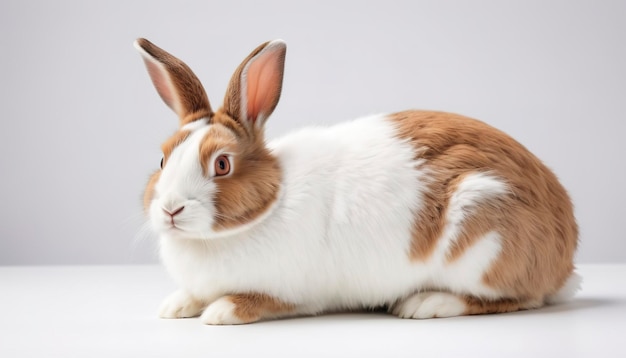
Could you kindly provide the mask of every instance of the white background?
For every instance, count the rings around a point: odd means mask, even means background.
[[[328,124],[365,115],[414,108],[451,111],[478,118],[509,133],[545,161],[561,179],[574,200],[582,235],[578,262],[626,262],[624,187],[625,165],[626,37],[626,2],[622,1],[341,1],[132,1],[2,0],[0,10],[0,265],[25,264],[107,264],[156,262],[154,238],[142,227],[141,191],[151,171],[159,167],[161,143],[176,129],[177,120],[153,89],[140,58],[132,46],[134,38],[145,37],[186,61],[203,81],[214,108],[219,107],[227,82],[239,62],[259,43],[280,37],[289,44],[282,99],[267,128],[270,139],[308,124]]]

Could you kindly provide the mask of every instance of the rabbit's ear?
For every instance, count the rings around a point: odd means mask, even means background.
[[[141,54],[152,81],[157,91],[162,99],[179,117],[181,126],[185,124],[204,117],[210,117],[213,115],[208,98],[202,85],[199,80],[189,67],[182,61],[156,46],[146,39],[141,38],[134,41],[134,46]]]
[[[230,116],[254,132],[261,130],[264,124],[275,108],[279,100],[282,87],[286,46],[282,40],[275,40],[263,44],[254,50],[239,66],[232,77],[224,101],[224,109]]]

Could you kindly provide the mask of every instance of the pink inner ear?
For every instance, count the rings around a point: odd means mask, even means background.
[[[282,83],[281,70],[281,62],[279,61],[280,51],[271,51],[254,60],[249,66],[247,74],[247,117],[253,124],[260,116],[266,116],[268,112],[272,111],[278,100],[280,87]]]
[[[171,83],[168,76],[162,66],[148,59],[144,59],[148,72],[155,87],[158,93],[162,99],[169,107],[175,111],[177,110],[174,99],[175,97]]]

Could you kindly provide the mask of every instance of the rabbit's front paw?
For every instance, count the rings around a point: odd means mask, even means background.
[[[182,290],[178,290],[169,295],[162,303],[159,310],[159,317],[164,318],[186,318],[199,316],[205,305],[200,301],[194,298],[186,292]]]
[[[224,296],[211,303],[204,311],[200,318],[203,323],[209,325],[231,325],[249,323],[242,320],[235,315],[236,305],[230,298],[230,296]]]

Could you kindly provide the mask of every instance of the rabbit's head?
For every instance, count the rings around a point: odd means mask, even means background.
[[[163,157],[160,170],[156,171],[150,179],[144,194],[144,207],[156,232],[174,237],[194,239],[208,239],[226,236],[244,231],[263,219],[270,211],[277,199],[280,188],[281,172],[277,161],[266,147],[263,132],[265,123],[279,101],[282,84],[286,46],[281,40],[269,41],[255,49],[239,66],[232,77],[222,107],[214,113],[201,83],[185,63],[144,39],[138,39],[134,44],[142,56],[155,88],[165,103],[179,116],[180,129],[162,145]]]

